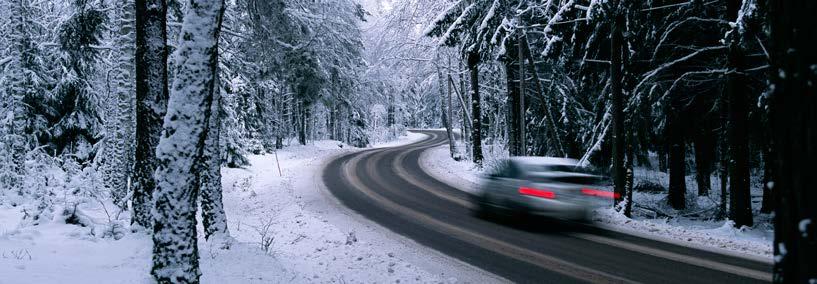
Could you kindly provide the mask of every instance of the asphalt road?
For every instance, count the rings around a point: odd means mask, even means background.
[[[428,139],[402,147],[375,149],[341,156],[328,163],[324,170],[323,179],[329,190],[346,206],[387,228],[429,247],[515,282],[530,283],[754,283],[771,281],[771,265],[746,259],[709,252],[614,232],[588,226],[543,220],[485,220],[472,217],[469,210],[468,194],[433,178],[422,170],[419,159],[424,150],[448,143],[443,131],[419,131],[428,135]]]

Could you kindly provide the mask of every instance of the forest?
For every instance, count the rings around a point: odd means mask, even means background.
[[[694,213],[706,219],[731,220],[736,228],[769,221],[774,228],[775,282],[789,283],[813,281],[817,259],[817,228],[808,221],[817,216],[817,180],[808,172],[816,158],[817,72],[817,4],[811,1],[737,0],[394,0],[309,0],[73,0],[69,1],[1,0],[0,13],[0,204],[22,208],[26,224],[35,225],[61,214],[69,222],[83,224],[82,203],[105,203],[111,221],[105,234],[116,239],[136,227],[153,237],[153,277],[159,282],[197,282],[200,275],[196,239],[197,211],[207,239],[228,244],[229,232],[222,202],[221,168],[250,167],[248,156],[270,154],[280,149],[319,140],[335,140],[360,148],[401,136],[407,129],[442,128],[448,134],[451,158],[487,168],[506,156],[570,157],[607,175],[617,198],[610,206],[628,216],[645,212],[664,217]],[[656,208],[640,204],[632,192],[659,192],[665,205]],[[697,206],[698,197],[710,198],[712,206]]]

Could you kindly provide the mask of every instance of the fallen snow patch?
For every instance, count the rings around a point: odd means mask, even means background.
[[[219,242],[206,242],[199,225],[199,252],[203,283],[466,283],[505,282],[500,278],[440,254],[390,232],[344,208],[323,187],[320,172],[324,164],[334,156],[361,150],[336,141],[315,141],[306,146],[296,145],[262,156],[249,156],[252,166],[246,169],[222,169],[223,199],[233,241],[228,250]],[[36,226],[19,224],[23,214],[20,209],[0,202],[0,283],[87,283],[101,279],[118,283],[153,283],[150,273],[152,241],[149,235],[127,226],[127,213],[115,222],[124,224],[120,238],[105,237],[103,232],[110,222],[101,207],[92,203],[83,204],[81,209],[90,226],[66,224],[64,216],[57,216]],[[412,133],[393,142],[375,145],[379,147],[404,145],[424,139],[427,135]]]

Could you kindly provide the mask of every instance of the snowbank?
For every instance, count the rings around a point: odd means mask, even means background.
[[[697,190],[693,176],[687,176],[690,208],[684,212],[677,212],[666,208],[666,193],[634,192],[634,201],[641,207],[633,210],[641,212],[632,218],[628,218],[610,208],[599,209],[594,212],[593,220],[597,225],[606,229],[697,248],[770,262],[773,254],[772,246],[773,232],[770,215],[756,213],[754,227],[737,229],[732,227],[732,221],[710,220],[704,217],[716,207],[719,193],[714,190],[709,197],[698,197],[693,195]],[[473,191],[479,181],[479,170],[473,163],[466,161],[457,162],[450,158],[447,146],[426,150],[421,159],[421,166],[430,174],[436,178],[464,191]],[[635,178],[651,179],[660,184],[666,181],[666,174],[652,171],[638,170]],[[713,188],[718,188],[719,179],[712,177]]]
[[[428,137],[428,135],[416,132],[406,132],[405,135],[399,137],[395,140],[391,141],[378,143],[375,143],[371,146],[374,148],[397,147],[398,146],[405,145],[420,141]]]

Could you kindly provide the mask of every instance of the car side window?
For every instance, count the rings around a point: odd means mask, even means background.
[[[496,177],[508,177],[509,175],[508,171],[509,165],[508,161],[502,161],[498,163],[488,172],[489,176]]]
[[[504,168],[504,176],[507,177],[514,178],[518,178],[521,172],[518,168],[518,166],[513,163],[509,162],[506,162]]]

